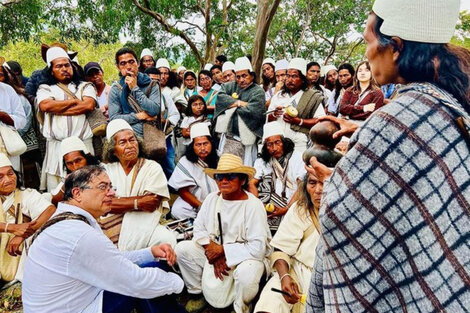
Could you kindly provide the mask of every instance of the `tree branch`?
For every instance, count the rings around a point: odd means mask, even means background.
[[[184,23],[192,26],[196,28],[201,31],[205,36],[206,33],[207,32],[198,25],[187,21],[177,21],[174,25],[178,24],[179,23]]]
[[[364,38],[360,37],[362,38],[359,38],[350,50],[348,54],[344,60],[346,61],[347,60],[350,58],[354,51],[359,45],[363,43],[364,39]]]
[[[195,43],[189,38],[185,32],[171,26],[167,21],[163,15],[157,12],[153,11],[148,7],[144,7],[140,4],[138,0],[132,0],[135,6],[142,12],[150,16],[158,22],[166,31],[170,33],[178,36],[182,38],[189,46],[195,55],[199,62],[203,62],[201,55]]]

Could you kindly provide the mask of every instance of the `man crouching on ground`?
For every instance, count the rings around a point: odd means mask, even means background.
[[[168,301],[161,296],[181,292],[183,288],[183,280],[174,273],[168,273],[158,268],[148,268],[149,264],[155,263],[156,258],[165,258],[170,266],[176,262],[176,256],[170,245],[165,244],[135,251],[119,251],[103,233],[96,219],[108,212],[114,193],[110,180],[102,167],[96,166],[87,166],[70,174],[65,181],[64,202],[60,203],[55,214],[35,235],[29,251],[29,257],[25,265],[23,287],[23,296],[24,312],[130,312],[137,307],[146,312],[151,312],[158,307],[164,310],[161,306],[166,306]]]

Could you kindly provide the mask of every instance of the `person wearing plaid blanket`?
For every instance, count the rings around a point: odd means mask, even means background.
[[[459,0],[433,0],[397,1],[376,0],[368,20],[364,36],[367,44],[366,55],[370,62],[373,75],[381,85],[392,83],[403,84],[394,100],[374,113],[351,138],[349,150],[325,183],[320,214],[322,238],[317,248],[315,265],[308,297],[307,312],[466,312],[470,306],[470,160],[469,51],[448,44],[454,31],[459,11]],[[352,122],[327,117],[336,121],[342,128],[341,133],[348,133],[344,126]]]

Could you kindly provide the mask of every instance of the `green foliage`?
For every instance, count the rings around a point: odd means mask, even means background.
[[[118,42],[109,44],[105,43],[97,44],[83,39],[79,41],[72,40],[67,42],[69,49],[78,52],[78,60],[82,66],[91,61],[99,62],[102,67],[104,72],[104,78],[106,82],[110,83],[118,78],[118,71],[115,65],[114,57],[115,53],[122,45]],[[24,75],[29,76],[35,70],[45,68],[45,63],[42,59],[40,51],[40,45],[33,40],[26,41],[20,40],[16,42],[10,42],[0,50],[0,55],[5,57],[7,61],[12,60],[18,61],[22,66]],[[41,41],[49,44],[55,41],[48,36],[43,36]]]
[[[455,36],[452,37],[451,43],[465,48],[470,50],[470,13],[466,11],[462,11],[459,15],[459,23],[458,23],[456,28],[457,30]]]

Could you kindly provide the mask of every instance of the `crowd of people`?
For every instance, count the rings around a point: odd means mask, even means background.
[[[463,312],[470,307],[469,227],[470,207],[470,51],[448,45],[455,28],[460,2],[439,0],[391,3],[384,0],[376,0],[364,32],[367,59],[357,64],[324,65],[303,59],[263,59],[260,78],[253,71],[250,55],[237,58],[232,63],[223,54],[197,71],[171,65],[168,59],[155,57],[150,49],[143,49],[139,58],[134,50],[124,47],[115,52],[118,80],[108,86],[98,61],[79,65],[79,55],[60,43],[40,45],[45,67],[25,77],[18,62],[0,59],[0,181],[1,280],[6,285],[22,281],[24,312],[181,312],[200,312],[208,305],[217,308],[233,307],[234,312],[295,312],[372,311]],[[184,306],[175,300],[185,287],[189,298]]]

